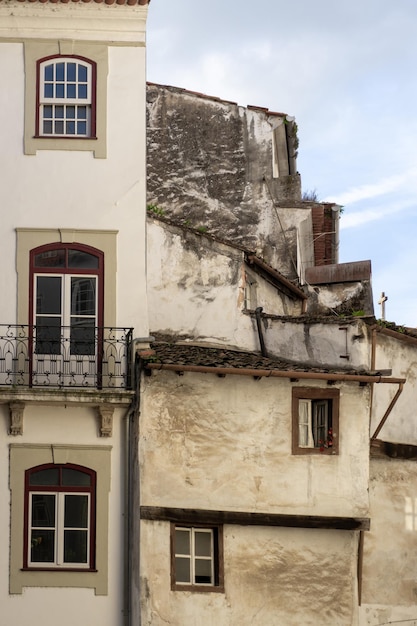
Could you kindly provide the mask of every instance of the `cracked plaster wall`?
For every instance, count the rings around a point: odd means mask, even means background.
[[[200,623],[206,626],[301,626],[356,626],[356,565],[357,535],[351,532],[239,526],[225,525],[224,533],[225,593],[195,593],[170,591],[170,565],[169,524],[165,522],[142,522],[143,557],[142,601],[144,626],[195,626]]]
[[[301,303],[285,296],[245,264],[242,251],[194,232],[148,218],[147,252],[148,256],[148,296],[151,332],[167,335],[177,335],[210,340],[250,350],[258,350],[258,335],[255,322],[250,315],[241,314],[245,308],[254,309],[261,305],[266,312],[278,315],[295,315],[301,313]],[[252,280],[256,282],[252,287],[247,284]]]

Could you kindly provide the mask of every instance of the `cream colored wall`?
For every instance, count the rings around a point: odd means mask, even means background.
[[[91,152],[67,151],[40,151],[34,156],[23,155],[24,118],[24,68],[22,43],[4,43],[0,42],[0,81],[9,87],[0,94],[3,125],[2,145],[8,147],[0,153],[0,166],[4,183],[0,189],[0,205],[2,209],[2,272],[0,286],[9,296],[2,304],[2,323],[14,323],[16,319],[16,228],[108,230],[117,230],[117,293],[115,298],[118,326],[135,326],[137,336],[148,336],[145,276],[145,187],[146,181],[145,152],[145,51],[143,47],[114,46],[109,48],[107,159],[96,159]]]
[[[141,523],[142,543],[142,583],[143,619],[146,624],[177,626],[238,626],[346,626],[356,626],[356,571],[357,537],[355,532],[332,531],[228,525],[224,529],[225,593],[199,593],[170,590],[170,528],[168,522],[147,522]]]
[[[142,505],[156,506],[334,516],[368,516],[368,429],[369,389],[355,384],[340,385],[339,455],[291,455],[291,388],[295,384],[286,379],[261,379],[257,381],[250,377],[228,376],[220,379],[216,376],[186,373],[180,377],[174,373],[154,371],[151,377],[144,380],[141,420]],[[310,386],[306,380],[302,386]]]
[[[42,454],[41,446],[55,445],[59,451],[69,446],[70,454],[77,454],[80,459],[86,446],[91,446],[90,462],[95,470],[101,458],[100,451],[109,455],[110,466],[103,469],[105,474],[98,473],[98,484],[102,481],[99,489],[106,488],[102,482],[108,480],[108,535],[100,540],[108,541],[108,573],[102,570],[107,566],[103,561],[103,554],[99,555],[97,561],[100,572],[97,578],[98,589],[72,587],[66,573],[62,587],[44,586],[27,587],[27,578],[13,577],[14,593],[9,596],[9,558],[0,559],[0,604],[1,608],[0,623],[5,626],[17,624],[25,626],[33,621],[33,615],[46,626],[53,626],[58,623],[63,626],[72,626],[76,623],[85,624],[99,624],[103,626],[121,626],[123,606],[123,560],[124,506],[124,474],[125,468],[122,458],[126,428],[125,415],[126,409],[116,408],[114,413],[113,436],[108,438],[99,438],[99,421],[94,407],[62,405],[50,406],[34,404],[26,404],[24,415],[23,436],[8,436],[9,413],[7,404],[0,404],[0,496],[4,504],[0,509],[0,553],[10,555],[10,497],[9,484],[16,486],[19,476],[9,474],[9,445],[19,444],[19,464],[22,460],[22,446],[28,445],[30,456]],[[18,552],[19,559],[23,561],[23,536],[20,536],[21,548]],[[94,574],[86,572],[89,585],[95,584]],[[76,573],[76,585],[82,585],[82,573]],[[16,592],[17,587],[22,580],[24,584],[23,593]],[[20,489],[13,489],[13,497],[19,497]],[[55,586],[59,575],[59,571],[55,576]],[[13,528],[15,542],[17,529]],[[31,576],[36,582],[36,573]],[[11,568],[17,565],[12,561]],[[39,581],[44,579],[41,573]]]
[[[380,624],[402,623],[411,626],[417,618],[416,608],[417,586],[417,469],[415,460],[409,461],[398,459],[371,459],[370,486],[371,529],[365,536],[362,605],[360,610],[361,626],[376,626]]]

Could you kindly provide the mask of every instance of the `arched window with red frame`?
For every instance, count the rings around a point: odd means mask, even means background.
[[[83,57],[76,55],[61,56],[55,55],[38,60],[37,65],[37,100],[36,137],[92,138],[96,137],[96,63]]]
[[[96,472],[86,467],[73,464],[45,464],[25,470],[25,508],[24,569],[66,569],[95,570],[95,522],[96,500]]]
[[[91,364],[99,375],[102,337],[103,314],[104,255],[102,251],[86,245],[53,243],[33,249],[30,254],[30,264],[29,323],[34,332],[31,350],[37,362],[32,365],[39,378],[46,367],[49,373],[54,369],[64,376],[73,376],[73,384],[78,384],[74,377],[77,373],[81,375],[86,372],[85,365]],[[53,363],[45,359],[45,355],[54,356]]]

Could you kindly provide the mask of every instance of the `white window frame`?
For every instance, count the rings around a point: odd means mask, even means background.
[[[91,515],[91,494],[87,492],[65,491],[52,492],[50,491],[37,491],[31,490],[29,494],[28,542],[28,566],[39,568],[46,567],[86,569],[91,569],[90,558]],[[46,530],[54,532],[54,562],[32,561],[31,557],[32,537],[32,530]],[[40,526],[32,526],[32,516],[33,496],[46,495],[55,496],[55,525],[42,527]],[[70,529],[73,530],[81,530],[86,532],[86,562],[69,562],[64,561],[64,546],[65,532]],[[69,496],[81,496],[87,498],[87,527],[83,528],[65,527],[65,499]]]
[[[77,57],[63,56],[43,60],[39,66],[39,101],[38,120],[39,136],[44,137],[87,138],[92,137],[92,84],[93,76],[91,63]],[[56,96],[57,87],[62,85],[65,92],[73,85],[76,91],[82,86],[86,86],[86,97],[75,96],[70,98],[68,95]],[[76,80],[68,80],[68,64],[76,64]],[[57,68],[58,64],[63,64],[65,77],[61,80],[57,79]],[[85,81],[78,79],[78,67],[85,67],[87,75]],[[45,76],[47,67],[53,67],[53,79],[47,80]],[[85,122],[85,132],[78,132],[78,120]],[[86,115],[82,118],[78,118],[78,113],[82,107],[86,107]],[[47,121],[51,121],[51,132],[46,132],[43,125]],[[46,118],[45,114],[47,106],[52,108],[52,114]],[[63,117],[58,117],[56,107],[62,107]],[[45,94],[48,85],[52,87],[53,95]],[[74,116],[69,117],[69,107],[75,107]],[[74,123],[74,132],[67,132],[68,125]],[[57,124],[62,122],[63,132],[56,131]]]
[[[209,528],[201,528],[176,526],[175,531],[187,532],[189,535],[189,540],[190,552],[186,554],[175,551],[175,558],[189,559],[189,581],[178,581],[175,570],[175,575],[176,583],[180,585],[201,586],[214,586],[215,582],[214,561],[214,544],[213,529]],[[196,582],[196,561],[210,561],[210,582]],[[196,551],[196,536],[199,534],[210,534],[210,555],[199,555]]]

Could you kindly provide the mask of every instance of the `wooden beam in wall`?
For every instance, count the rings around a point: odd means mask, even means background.
[[[141,519],[155,521],[167,521],[176,523],[199,524],[232,524],[246,526],[250,525],[259,526],[267,526],[322,529],[345,530],[351,531],[356,530],[364,531],[370,529],[370,518],[319,516],[276,514],[230,511],[173,508],[149,506],[140,506],[140,513]]]

